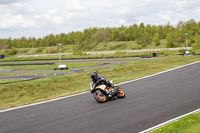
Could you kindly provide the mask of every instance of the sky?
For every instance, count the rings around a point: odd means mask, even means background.
[[[52,34],[56,35],[56,34],[73,32],[74,31],[82,31],[88,28],[96,27],[100,28],[113,27],[127,26],[135,24],[140,24],[142,21],[146,26],[147,24],[154,25],[166,25],[168,22],[171,25],[176,26],[180,20],[186,22],[193,18],[198,23],[200,19],[200,0],[0,0],[0,39],[9,38],[33,37],[38,38],[42,38],[47,35]]]

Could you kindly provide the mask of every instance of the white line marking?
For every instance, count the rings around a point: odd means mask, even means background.
[[[167,124],[172,123],[172,122],[180,119],[188,115],[193,114],[199,112],[200,112],[200,109],[196,109],[198,110],[195,110],[186,114],[183,115],[175,118],[167,121],[155,126],[140,132],[138,133],[146,133],[161,127]]]
[[[68,96],[58,98],[50,100],[40,102],[27,105],[17,107],[4,110],[1,110],[0,113],[6,112],[18,109],[29,107],[37,105],[51,102],[64,99],[80,95],[85,94],[90,92],[91,91],[87,91],[85,92],[84,92]],[[128,81],[117,84],[115,85],[121,85],[133,82],[144,79],[155,76],[161,74],[169,72],[175,70],[188,66],[195,64],[200,63],[200,61],[199,61],[185,65],[175,68],[171,69],[161,72],[159,72],[155,74],[150,75],[140,78],[133,80]]]

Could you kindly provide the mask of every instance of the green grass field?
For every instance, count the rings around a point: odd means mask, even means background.
[[[165,126],[157,129],[149,133],[200,133],[200,113],[196,113],[198,114],[192,114],[185,117],[179,120]]]

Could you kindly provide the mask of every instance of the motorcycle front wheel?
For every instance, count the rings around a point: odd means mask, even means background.
[[[123,89],[117,86],[116,89],[116,96],[119,98],[124,98],[125,97],[125,93]]]
[[[107,95],[105,95],[105,93],[101,90],[96,90],[94,93],[94,97],[97,102],[102,103],[106,102],[108,99]]]

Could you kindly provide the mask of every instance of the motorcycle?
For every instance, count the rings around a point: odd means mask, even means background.
[[[101,85],[97,85],[97,86],[91,82],[90,85],[90,90],[94,97],[97,102],[102,103],[107,102],[107,101],[115,98],[115,96],[118,98],[123,98],[125,97],[125,93],[123,89],[120,87],[112,85],[112,82],[114,81],[109,81],[109,80],[105,82],[107,82],[106,84],[108,85],[103,84]],[[94,87],[95,86],[97,87]]]

